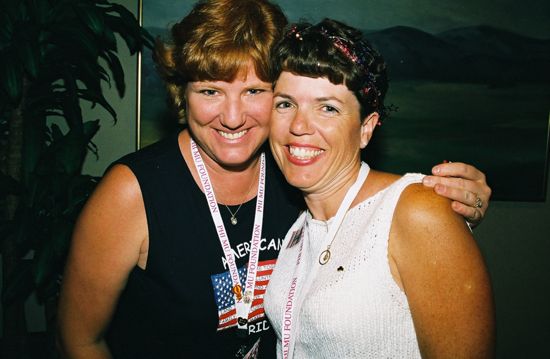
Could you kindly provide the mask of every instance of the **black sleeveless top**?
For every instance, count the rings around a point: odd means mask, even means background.
[[[254,316],[245,335],[237,335],[234,300],[231,290],[231,279],[204,194],[195,182],[180,152],[176,135],[124,157],[116,162],[129,166],[138,180],[145,205],[149,235],[149,249],[146,269],[134,268],[129,277],[106,335],[106,340],[115,359],[124,358],[132,359],[147,358],[276,358],[274,334],[263,310],[263,295],[284,237],[303,205],[301,196],[287,184],[267,150],[266,190],[262,236],[255,295],[258,295],[251,311]],[[256,203],[255,199],[243,204],[237,215],[238,225],[231,225],[229,211],[220,204],[222,216],[241,276],[247,264]],[[230,209],[235,212],[237,205]]]

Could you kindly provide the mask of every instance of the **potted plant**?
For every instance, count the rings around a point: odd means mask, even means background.
[[[24,301],[34,292],[39,300],[46,305],[46,319],[48,333],[52,333],[60,279],[75,219],[98,179],[81,173],[82,165],[88,150],[97,155],[97,149],[91,140],[99,129],[99,119],[84,119],[81,110],[83,105],[100,106],[106,109],[115,122],[118,115],[103,95],[102,84],[114,85],[121,97],[125,91],[124,73],[118,57],[116,35],[120,36],[132,54],[152,45],[152,39],[128,10],[119,4],[104,0],[0,0],[0,250],[3,260],[3,285],[2,292],[3,314],[3,337],[1,358],[30,357],[29,337],[25,325]],[[40,358],[48,357],[43,351]]]

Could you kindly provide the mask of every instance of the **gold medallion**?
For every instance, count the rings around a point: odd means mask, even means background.
[[[242,288],[240,284],[238,284],[232,288],[232,290],[236,297],[239,302],[241,300],[243,295],[242,294]]]
[[[331,253],[329,249],[326,249],[320,254],[319,259],[319,263],[322,265],[324,265],[329,262],[331,255]]]

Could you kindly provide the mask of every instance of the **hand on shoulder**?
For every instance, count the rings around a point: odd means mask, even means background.
[[[464,234],[470,235],[470,232],[463,217],[456,213],[451,206],[451,200],[437,194],[430,188],[426,187],[421,184],[411,184],[403,192],[396,207],[394,221],[397,226],[402,226],[407,227],[407,231],[427,231],[431,233],[443,235],[452,231],[459,231],[464,230]]]
[[[435,194],[431,189],[418,184],[411,184],[402,193],[395,210],[390,233],[389,254],[398,268],[399,276],[396,281],[403,287],[406,285],[405,281],[410,272],[415,274],[408,277],[416,281],[420,274],[425,275],[427,279],[438,270],[438,266],[450,263],[457,258],[461,257],[460,252],[477,252],[477,247],[463,218],[454,212],[449,204],[450,200]]]
[[[488,208],[491,195],[491,188],[487,185],[485,174],[473,166],[464,163],[456,162],[452,162],[435,165],[432,170],[432,176],[428,175],[423,179],[423,184],[434,189],[435,192],[452,200],[452,206],[453,210],[464,217],[473,226],[478,225],[483,219]]]

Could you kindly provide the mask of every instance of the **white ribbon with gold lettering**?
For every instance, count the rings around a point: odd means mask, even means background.
[[[302,237],[293,277],[288,291],[283,311],[281,347],[283,359],[293,358],[293,353],[296,339],[295,330],[298,324],[299,309],[315,277],[317,271],[320,266],[314,265],[307,274],[308,279],[304,283],[299,283],[298,279],[301,273],[301,262],[303,246],[306,239]],[[323,252],[326,247],[330,245],[340,226],[344,219],[347,212],[362,186],[368,175],[370,169],[368,165],[362,162],[358,177],[355,182],[348,190],[332,222],[329,227],[328,232],[323,241],[319,255]],[[307,234],[302,225],[302,236]],[[303,214],[304,224],[306,216]],[[302,288],[298,288],[300,284]]]
[[[229,269],[233,285],[233,296],[235,301],[238,329],[247,329],[248,315],[252,304],[259,258],[260,245],[263,222],[263,214],[264,206],[266,173],[265,154],[261,153],[260,164],[260,173],[258,181],[258,189],[256,199],[255,219],[250,244],[250,250],[244,294],[242,288],[234,254],[231,247],[219,209],[212,184],[211,184],[207,169],[202,159],[201,155],[195,142],[191,139],[190,143],[192,155],[208,205]]]

